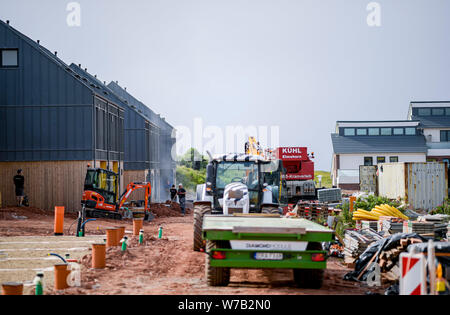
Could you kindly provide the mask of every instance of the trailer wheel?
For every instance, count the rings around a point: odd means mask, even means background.
[[[194,203],[194,216],[193,249],[195,251],[200,251],[203,247],[204,249],[204,242],[202,232],[203,222],[203,218],[205,214],[211,213],[211,208],[210,204],[206,203]]]
[[[211,250],[218,248],[226,248],[230,247],[225,244],[222,245],[218,242],[208,240],[206,243],[206,254],[207,252],[206,258],[205,269],[207,284],[210,286],[228,286],[230,279],[230,268],[217,267],[213,267],[210,265],[211,259],[210,254]]]
[[[324,269],[293,269],[294,276],[294,280],[297,286],[301,288],[320,289],[323,285],[324,273]],[[322,243],[312,242],[308,244],[307,250],[323,250]]]

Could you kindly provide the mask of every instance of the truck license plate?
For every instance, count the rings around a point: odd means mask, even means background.
[[[283,260],[283,254],[281,253],[269,253],[259,252],[254,254],[254,258],[257,260]]]

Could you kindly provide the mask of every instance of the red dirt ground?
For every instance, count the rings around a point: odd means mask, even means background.
[[[235,295],[298,294],[319,294],[323,295],[364,294],[370,290],[359,284],[342,280],[345,273],[349,271],[339,259],[331,258],[326,271],[324,285],[321,290],[308,290],[295,288],[291,270],[231,270],[231,284],[225,288],[216,288],[208,287],[205,282],[204,269],[205,254],[192,251],[192,212],[184,217],[162,205],[157,205],[162,209],[153,221],[144,223],[145,238],[144,244],[140,246],[136,237],[130,236],[128,250],[123,254],[119,248],[108,248],[107,253],[107,267],[103,270],[90,270],[91,254],[82,258],[82,287],[68,289],[63,292],[55,292],[48,288],[46,294],[91,295],[115,295],[174,294],[200,295],[205,294]],[[8,208],[0,210],[0,236],[53,235],[53,214],[34,208]],[[102,219],[87,224],[86,234],[104,234],[107,227],[125,225],[127,231],[132,231],[132,220],[115,221]],[[65,214],[65,235],[74,235],[75,223],[68,234],[69,228],[76,218],[76,214]],[[163,239],[157,239],[159,226],[163,227]],[[13,219],[22,216],[27,218]],[[163,216],[165,211],[171,211]]]

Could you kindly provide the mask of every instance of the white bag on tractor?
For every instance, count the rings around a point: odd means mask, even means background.
[[[223,215],[230,215],[234,213],[241,213],[248,214],[250,209],[250,205],[248,187],[242,183],[237,182],[229,184],[225,187],[223,203]]]

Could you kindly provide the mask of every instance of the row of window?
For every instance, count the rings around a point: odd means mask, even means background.
[[[0,49],[0,67],[5,68],[18,67],[19,63],[18,53],[18,49]]]
[[[373,162],[374,157],[364,157],[364,165],[366,166],[370,166],[374,165]],[[376,158],[376,160],[377,164],[384,163],[386,163],[386,157],[382,156],[380,156]],[[388,158],[390,163],[395,163],[399,161],[398,156],[392,156]]]
[[[444,108],[440,107],[442,108],[417,108],[416,111],[417,115],[420,116],[450,116],[450,108]]]
[[[400,127],[396,127],[392,128],[388,127],[384,127],[382,128],[344,128],[344,136],[390,136],[394,135],[398,136],[409,135],[416,135],[416,128],[406,127],[407,128]]]

